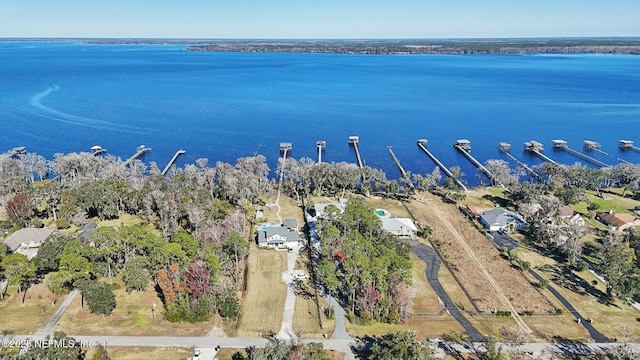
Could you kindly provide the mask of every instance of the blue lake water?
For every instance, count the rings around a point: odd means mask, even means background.
[[[126,159],[142,144],[152,148],[141,160],[157,162],[162,169],[179,147],[188,151],[177,163],[179,167],[201,158],[234,163],[237,158],[252,155],[257,151],[267,157],[271,168],[275,170],[280,141],[293,143],[292,156],[317,159],[316,140],[327,141],[323,162],[355,161],[355,153],[347,142],[349,135],[360,136],[360,152],[366,165],[382,169],[393,179],[400,175],[386,148],[390,145],[407,171],[425,174],[432,171],[435,165],[415,144],[419,138],[429,139],[429,150],[448,166],[459,165],[472,186],[480,181],[477,170],[451,146],[458,138],[470,139],[474,156],[483,163],[489,159],[508,159],[497,151],[499,141],[511,142],[513,155],[526,163],[537,164],[542,161],[521,152],[524,141],[537,140],[546,146],[545,154],[561,163],[585,162],[568,153],[552,150],[551,139],[565,139],[571,147],[581,151],[584,139],[598,141],[610,156],[593,153],[589,155],[613,165],[621,158],[638,164],[640,153],[618,151],[617,142],[621,139],[635,140],[640,146],[640,56],[602,55],[376,55],[190,52],[181,45],[91,45],[68,42],[1,42],[0,47],[0,152],[21,145],[52,160],[54,153],[89,151],[92,145],[102,145],[109,153]]]

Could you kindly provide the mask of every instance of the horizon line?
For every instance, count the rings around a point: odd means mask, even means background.
[[[640,39],[640,35],[621,35],[619,36],[516,36],[494,37],[373,37],[351,38],[347,37],[343,38],[315,38],[311,37],[307,38],[290,38],[284,37],[280,38],[240,37],[140,37],[88,37],[32,36],[0,36],[0,40],[182,40],[194,40],[198,41],[209,40],[241,40],[248,41],[252,40],[267,41],[338,41],[359,41],[382,40],[403,40],[407,41],[414,40],[533,40],[556,39]]]

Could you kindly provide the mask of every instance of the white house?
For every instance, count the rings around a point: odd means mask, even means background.
[[[258,246],[263,247],[272,247],[277,248],[287,246],[287,247],[296,245],[301,240],[297,228],[297,223],[295,219],[286,219],[282,225],[264,225],[259,228],[258,235]]]
[[[417,228],[411,219],[407,218],[381,218],[382,226],[384,231],[399,237],[406,238],[415,239],[417,231]]]

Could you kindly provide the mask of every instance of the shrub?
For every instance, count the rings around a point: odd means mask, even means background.
[[[67,229],[71,227],[71,226],[70,222],[66,219],[61,218],[57,220],[56,219],[55,224],[57,229]]]

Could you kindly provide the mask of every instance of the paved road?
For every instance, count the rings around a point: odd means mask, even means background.
[[[200,337],[174,337],[114,336],[81,336],[71,335],[83,346],[94,346],[98,344],[109,346],[159,346],[182,347],[195,347],[204,349],[219,346],[223,348],[244,348],[250,346],[263,347],[267,344],[267,340],[263,338],[222,338]],[[530,352],[535,359],[551,359],[551,353],[590,355],[588,354],[600,354],[606,349],[624,345],[617,343],[594,343],[572,344],[544,343],[531,343],[515,347],[520,351]],[[314,339],[304,341],[322,343],[325,348],[344,352],[348,358],[355,359],[351,348],[354,344],[349,340]],[[445,352],[469,353],[474,348],[482,348],[482,343],[461,344],[444,342],[439,344],[438,355],[442,358]],[[27,339],[36,340],[43,340],[45,335],[0,335],[0,342],[10,338],[22,342]],[[640,343],[630,343],[626,345],[636,354],[640,354]],[[506,344],[498,344],[505,351],[511,348]]]
[[[330,306],[333,308],[334,312],[335,324],[335,328],[333,333],[330,339],[337,340],[353,340],[346,330],[345,323],[345,318],[346,312],[334,297],[330,296],[328,301]]]
[[[67,296],[64,301],[58,309],[45,325],[34,334],[39,335],[47,335],[52,334],[55,326],[59,320],[73,300],[79,291],[77,290],[72,290]]]
[[[452,301],[441,285],[438,278],[438,273],[441,261],[437,253],[431,248],[412,239],[409,243],[412,248],[412,252],[419,258],[427,264],[427,268],[425,272],[426,279],[443,303],[445,308],[451,315],[465,330],[469,335],[470,339],[475,342],[482,341],[484,337],[469,321]]]
[[[594,328],[590,322],[586,319],[574,308],[572,304],[563,297],[556,289],[549,285],[547,289],[576,317],[589,333],[594,342],[601,343],[610,343],[613,341],[607,337]],[[538,281],[542,280],[543,278],[533,270],[529,268],[529,273],[533,275]]]

